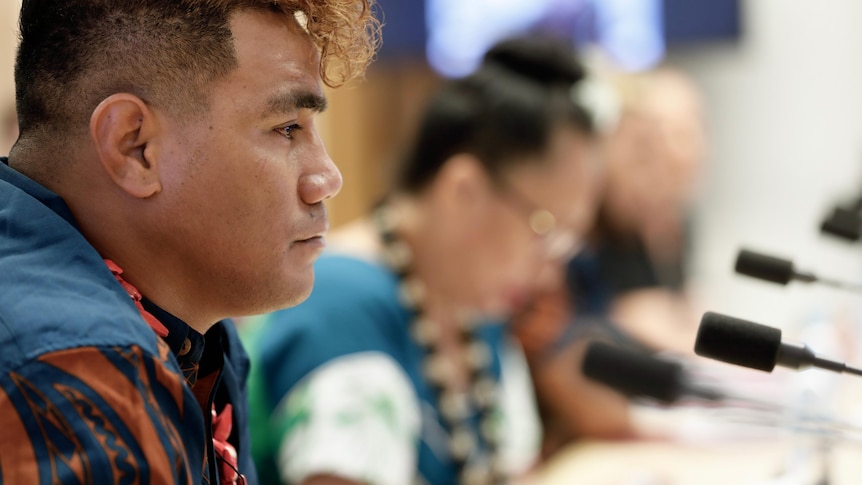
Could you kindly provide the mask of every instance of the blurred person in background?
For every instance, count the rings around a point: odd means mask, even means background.
[[[316,264],[316,286],[308,302],[249,322],[247,339],[253,358],[251,385],[254,451],[262,478],[273,483],[399,485],[419,482],[433,485],[501,483],[526,472],[534,463],[541,440],[529,374],[521,351],[503,324],[531,292],[546,286],[558,286],[563,277],[561,262],[571,256],[591,222],[600,172],[589,113],[574,100],[585,74],[569,46],[547,39],[506,40],[492,48],[475,74],[445,83],[426,108],[417,135],[391,192],[369,217],[333,233],[331,249]]]
[[[695,328],[687,292],[687,261],[690,250],[690,209],[706,152],[701,99],[697,87],[683,72],[667,67],[662,67],[648,72],[618,76],[615,83],[622,99],[622,116],[606,147],[608,170],[604,194],[590,243],[569,265],[569,282],[576,296],[574,303],[579,315],[606,315],[626,333],[653,349],[691,354]]]
[[[698,321],[687,292],[685,263],[688,249],[688,212],[706,151],[701,101],[698,89],[684,73],[665,67],[637,74],[608,74],[609,83],[616,88],[621,107],[619,121],[602,145],[607,172],[595,225],[587,245],[568,265],[567,285],[538,295],[516,318],[516,331],[527,352],[545,422],[545,455],[577,437],[632,438],[642,432],[632,420],[627,399],[606,387],[588,380],[579,370],[584,351],[591,339],[602,339],[650,352],[667,351],[682,355],[691,355]]]

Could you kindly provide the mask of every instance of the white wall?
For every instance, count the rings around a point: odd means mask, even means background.
[[[0,109],[14,102],[14,95],[13,72],[15,50],[17,46],[17,20],[21,2],[18,0],[0,0]]]
[[[745,245],[795,258],[798,267],[858,281],[862,280],[862,244],[853,246],[819,234],[820,218],[840,198],[855,195],[862,187],[862,2],[856,0],[744,0],[744,39],[736,45],[711,46],[672,52],[671,61],[690,71],[704,89],[708,102],[711,154],[701,193],[696,232],[695,275],[709,309],[783,326],[805,319],[816,309],[834,313],[839,307],[856,306],[862,299],[799,284],[786,289],[732,274],[732,267],[738,247]]]

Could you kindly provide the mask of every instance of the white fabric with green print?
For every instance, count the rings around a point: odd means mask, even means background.
[[[419,404],[408,377],[394,360],[386,354],[377,352],[364,352],[338,358],[316,369],[297,384],[279,405],[276,414],[279,427],[284,430],[279,453],[279,469],[283,481],[299,484],[304,478],[318,474],[332,474],[375,485],[403,485],[411,482],[416,469],[416,445],[420,430]]]
[[[430,422],[422,429],[422,406],[408,377],[396,361],[383,352],[364,352],[337,358],[316,369],[297,384],[278,406],[275,416],[283,437],[279,451],[279,469],[282,479],[289,483],[299,483],[305,478],[319,474],[331,474],[363,483],[378,485],[402,485],[415,483],[418,443],[422,432],[429,434],[424,439],[434,448],[440,437],[431,432],[440,426]],[[529,372],[519,347],[510,343],[503,352],[500,414],[498,418],[502,428],[500,453],[508,471],[516,475],[526,470],[537,457],[540,444],[540,430]]]

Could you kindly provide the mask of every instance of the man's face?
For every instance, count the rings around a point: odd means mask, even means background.
[[[165,121],[172,128],[160,158],[166,219],[163,238],[167,240],[185,279],[183,289],[192,288],[192,296],[224,315],[241,315],[265,312],[298,303],[310,294],[314,278],[312,264],[324,247],[323,233],[329,228],[323,200],[336,194],[341,188],[341,175],[327,154],[313,123],[315,115],[325,106],[319,74],[319,56],[308,37],[292,18],[267,12],[249,11],[233,15],[231,23],[239,67],[211,87],[209,111],[189,122]]]

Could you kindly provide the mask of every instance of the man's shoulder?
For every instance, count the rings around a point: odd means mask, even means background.
[[[156,336],[141,319],[127,294],[116,282],[100,256],[75,227],[39,201],[13,186],[0,180],[0,294],[0,349],[0,372],[45,353],[84,346],[101,346],[105,347],[137,345],[151,354],[159,354]]]
[[[126,315],[116,306],[107,305],[97,300],[84,297],[76,299],[73,294],[67,299],[50,298],[33,298],[21,303],[11,316],[4,309],[0,309],[0,348],[4,349],[0,356],[0,373],[4,373],[32,361],[40,360],[46,355],[83,348],[104,348],[119,349],[138,348],[146,354],[157,357],[166,362],[170,361],[164,350],[170,353],[169,349],[160,347],[158,337],[136,314]],[[0,299],[0,304],[5,305],[7,301]]]

